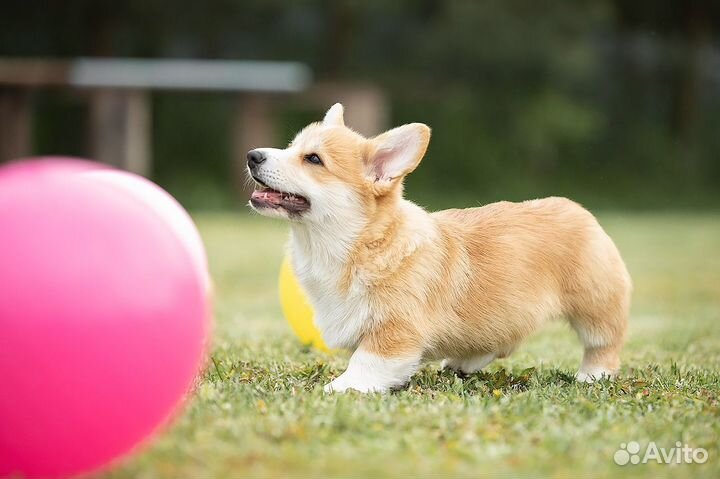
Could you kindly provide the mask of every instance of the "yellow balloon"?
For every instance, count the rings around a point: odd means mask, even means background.
[[[282,310],[285,317],[295,333],[303,344],[312,346],[322,351],[330,352],[313,320],[314,314],[312,308],[304,294],[293,271],[289,258],[286,256],[283,261],[281,266],[279,278],[279,293]]]

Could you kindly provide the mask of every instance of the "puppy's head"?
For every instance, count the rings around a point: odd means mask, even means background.
[[[300,221],[323,221],[330,218],[341,219],[351,214],[362,214],[383,198],[402,195],[402,179],[417,167],[426,151],[430,137],[430,130],[426,125],[417,123],[400,126],[369,140],[344,125],[342,104],[335,104],[327,112],[322,122],[310,124],[299,133],[286,149],[260,148],[248,152],[248,173],[258,185],[251,197],[250,204],[258,213]]]

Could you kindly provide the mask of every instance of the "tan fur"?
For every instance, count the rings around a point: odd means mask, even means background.
[[[381,355],[390,355],[400,349],[419,346],[426,358],[463,358],[482,353],[509,351],[549,319],[566,316],[588,345],[588,359],[615,371],[620,363],[617,357],[625,333],[630,294],[630,280],[616,248],[591,214],[577,204],[561,197],[518,203],[496,203],[479,208],[440,211],[431,215],[441,237],[409,255],[405,254],[401,223],[409,219],[393,213],[392,206],[379,209],[378,218],[393,217],[394,228],[380,220],[381,229],[372,228],[359,240],[357,250],[348,266],[348,276],[364,276],[376,303],[375,318],[394,317],[386,334],[384,321],[376,319],[378,326],[369,332],[375,338],[384,334],[395,337],[399,328],[415,332],[416,337],[406,339],[411,345],[401,347],[397,341],[383,342],[374,339],[368,348]],[[379,253],[371,246],[378,236],[383,236],[384,251]]]
[[[299,276],[314,303],[322,299],[322,294],[336,294],[343,298],[359,297],[368,304],[368,318],[359,329],[355,343],[357,348],[384,358],[449,359],[456,362],[479,356],[503,357],[511,353],[521,341],[552,318],[566,317],[586,347],[582,370],[615,373],[620,365],[619,354],[625,336],[632,284],[619,252],[592,214],[576,203],[564,198],[549,198],[518,203],[500,202],[477,208],[455,209],[429,213],[402,198],[402,178],[415,168],[425,154],[431,130],[420,124],[402,126],[418,140],[417,152],[396,177],[382,177],[382,163],[390,132],[368,140],[342,125],[341,109],[339,119],[335,110],[332,124],[312,124],[298,135],[290,148],[298,151],[296,167],[310,174],[315,187],[341,186],[353,194],[358,226],[348,253],[332,266],[338,270],[337,278],[327,292],[317,285],[323,280],[309,273]],[[292,230],[299,245],[293,255],[312,255],[314,238],[318,230],[332,236],[334,229],[323,230],[320,225],[306,225],[301,221]],[[301,157],[312,151],[323,157],[324,167],[303,165]],[[305,265],[308,269],[317,256],[307,256]]]

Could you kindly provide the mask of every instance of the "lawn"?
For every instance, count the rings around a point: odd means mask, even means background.
[[[486,372],[463,378],[438,370],[438,364],[428,364],[406,389],[389,395],[325,395],[321,386],[342,372],[348,361],[347,354],[327,355],[301,347],[283,320],[277,298],[276,280],[288,226],[278,221],[241,214],[204,214],[195,216],[207,246],[217,291],[213,355],[182,415],[153,442],[106,476],[121,478],[352,476],[411,477],[450,475],[473,477],[484,475],[591,476],[720,477],[720,214],[601,214],[600,219],[623,253],[636,285],[629,337],[623,356],[622,378],[613,383],[577,384],[571,379],[580,361],[582,348],[568,327],[559,322],[532,337],[510,358],[493,363]],[[646,464],[619,466],[612,460],[621,443],[637,440],[643,448],[651,441],[669,450],[679,441],[708,451],[706,464]]]

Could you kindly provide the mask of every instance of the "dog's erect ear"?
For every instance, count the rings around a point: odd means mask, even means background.
[[[344,111],[343,105],[339,103],[335,103],[326,113],[323,120],[323,125],[328,126],[344,126],[344,121],[343,117]]]
[[[370,146],[367,159],[368,174],[377,185],[376,190],[381,191],[391,186],[396,180],[401,179],[415,169],[423,157],[428,147],[431,132],[429,126],[419,123],[414,123],[401,126],[388,131],[370,140]]]

